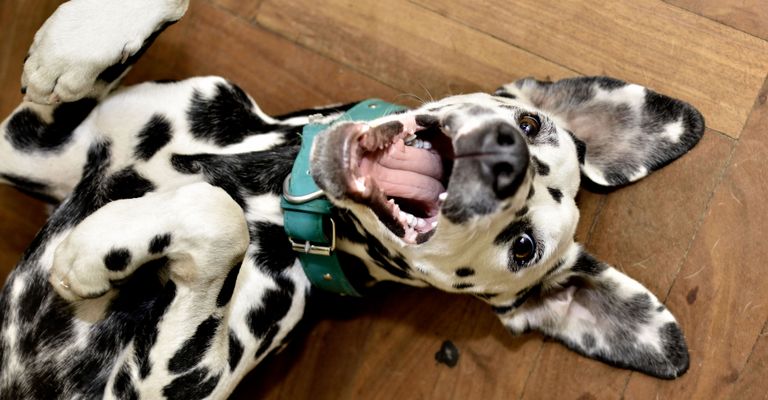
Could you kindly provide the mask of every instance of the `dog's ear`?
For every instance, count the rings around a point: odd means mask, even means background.
[[[583,175],[596,184],[607,187],[622,185],[638,180],[684,154],[698,142],[704,131],[704,120],[700,113],[692,106],[682,101],[660,94],[641,86],[606,77],[580,77],[545,83],[531,78],[522,79],[502,87],[496,91],[496,95],[514,98],[537,108],[548,114],[559,126],[569,131],[574,137],[579,149]]]
[[[558,340],[576,352],[612,365],[635,370],[660,378],[671,379],[678,377],[687,371],[689,363],[687,347],[679,326],[672,314],[651,292],[639,283],[608,265],[600,262],[582,250],[578,245],[574,245],[571,267],[563,266],[551,278],[521,295],[515,303],[520,305],[499,315],[505,326],[514,334],[537,330]]]

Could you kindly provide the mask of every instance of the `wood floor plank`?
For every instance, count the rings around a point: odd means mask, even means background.
[[[527,76],[555,79],[575,75],[572,71],[435,14],[404,0],[381,2],[363,2],[351,0],[334,0],[323,2],[322,7],[312,0],[299,0],[290,2],[264,1],[257,17],[258,23],[288,38],[377,78],[395,88],[427,99],[431,96],[438,98],[450,94],[492,90],[505,83]]]
[[[768,399],[768,392],[765,387],[765,377],[768,376],[768,323],[766,325],[753,349],[748,361],[738,378],[732,393],[733,399]]]
[[[298,399],[388,399],[397,398],[418,399],[506,399],[519,397],[542,342],[541,337],[533,334],[514,338],[506,331],[488,306],[475,299],[428,290],[389,286],[372,294],[337,308],[347,310],[345,319],[325,320],[312,328],[311,333],[287,350],[248,376],[233,398]],[[453,368],[435,361],[435,354],[448,339],[459,349],[458,363]]]
[[[733,1],[709,0],[663,0],[668,3],[714,20],[764,39],[768,41],[768,4],[763,0],[741,0],[737,2]]]
[[[761,238],[767,237],[768,217],[768,177],[765,173],[764,160],[768,159],[768,101],[768,81],[766,81],[749,121],[734,152],[732,163],[712,199],[710,209],[697,235],[686,261],[671,291],[667,304],[671,310],[675,310],[689,343],[691,354],[691,369],[677,384],[668,385],[633,374],[626,392],[628,398],[734,398],[733,393],[742,371],[768,316],[768,281],[765,277],[765,261],[768,257],[768,249]]]
[[[369,97],[379,97],[389,100],[398,100],[398,91],[260,28],[206,1],[193,1],[187,14],[182,21],[168,29],[128,76],[127,83],[166,78],[180,79],[200,75],[221,75],[236,83],[252,96],[267,113],[276,114],[290,112],[299,109],[334,103],[354,101]]]
[[[743,127],[754,99],[768,70],[768,43],[749,35],[657,0],[624,1],[594,0],[586,3],[579,0],[518,1],[513,4],[502,0],[487,0],[481,4],[459,0],[436,1],[414,0],[440,14],[573,69],[584,75],[610,75],[645,85],[664,93],[691,102],[703,112],[710,127],[737,139]],[[494,17],[488,18],[491,9]]]

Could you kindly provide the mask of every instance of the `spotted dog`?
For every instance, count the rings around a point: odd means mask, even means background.
[[[280,117],[267,116],[239,87],[219,77],[194,78],[176,82],[151,82],[113,91],[121,76],[166,25],[182,17],[186,0],[72,0],[62,5],[36,35],[22,78],[26,99],[0,126],[0,180],[57,205],[9,277],[0,296],[0,398],[225,398],[256,364],[283,342],[301,318],[312,289],[284,232],[280,201],[282,185],[298,152],[302,127],[310,121],[330,122],[350,105],[307,110]],[[574,199],[582,177],[595,184],[611,188],[634,182],[684,154],[698,142],[704,127],[701,115],[692,106],[642,87],[606,77],[582,77],[547,83],[527,78],[501,87],[497,92],[454,96],[369,122],[337,121],[313,143],[310,174],[335,206],[337,251],[343,267],[358,291],[384,280],[475,296],[488,304],[512,334],[538,330],[585,356],[661,378],[674,378],[687,371],[689,360],[684,337],[672,313],[641,284],[587,253],[573,238],[579,215]]]

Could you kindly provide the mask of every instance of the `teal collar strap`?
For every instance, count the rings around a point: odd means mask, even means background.
[[[325,290],[345,295],[360,296],[344,275],[335,252],[336,240],[335,223],[331,217],[333,207],[311,177],[309,157],[314,138],[326,130],[331,124],[309,123],[303,129],[301,147],[291,173],[284,182],[281,204],[284,214],[284,227],[293,248],[296,252],[306,275],[313,285]],[[343,121],[369,121],[404,109],[404,107],[392,104],[376,99],[369,99],[355,105],[334,122]]]

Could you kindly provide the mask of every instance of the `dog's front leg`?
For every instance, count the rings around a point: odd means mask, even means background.
[[[74,101],[84,97],[99,97],[109,91],[144,52],[164,28],[181,18],[187,9],[189,0],[71,0],[61,5],[37,32],[25,63],[22,78],[22,90],[27,100],[43,104]]]
[[[198,288],[204,292],[220,286],[233,266],[240,263],[247,247],[249,236],[247,226],[241,209],[223,190],[202,183],[186,186],[171,192],[152,194],[139,198],[115,201],[104,206],[75,227],[56,249],[50,279],[54,287],[62,297],[74,301],[102,296],[112,289],[116,283],[126,279],[138,268],[153,260],[167,257],[169,265],[169,278],[179,285]]]

